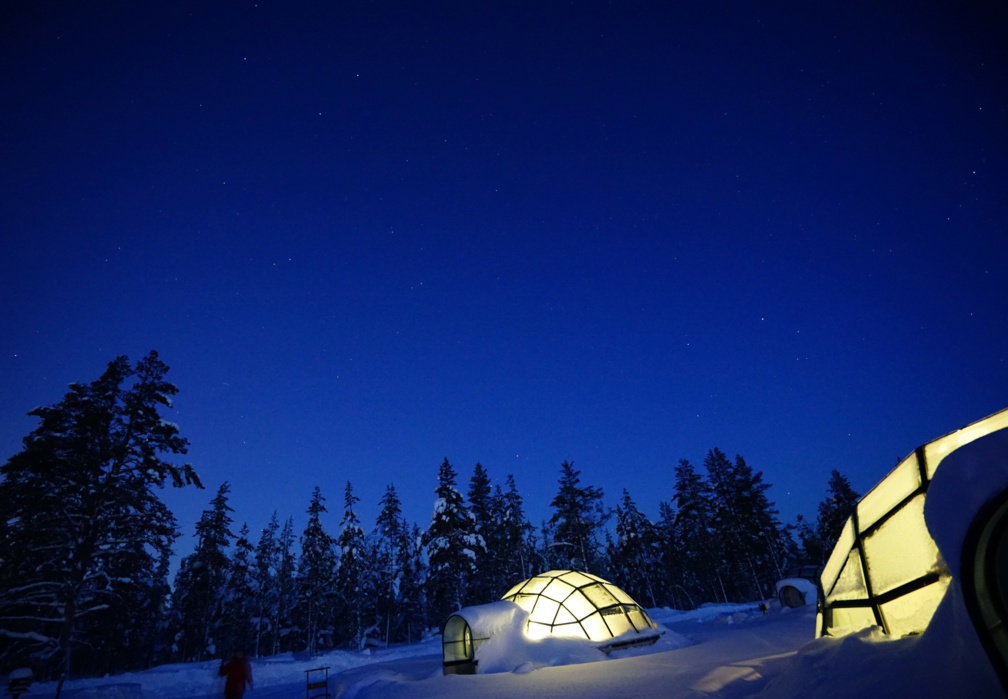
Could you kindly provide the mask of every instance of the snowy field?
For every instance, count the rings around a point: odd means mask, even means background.
[[[664,632],[655,645],[605,654],[580,642],[552,639],[533,643],[519,633],[504,633],[480,647],[480,675],[442,675],[440,638],[407,646],[363,652],[335,652],[305,660],[286,655],[253,661],[255,688],[245,699],[295,699],[305,696],[305,669],[328,665],[330,697],[431,699],[452,696],[492,699],[575,697],[593,699],[672,697],[683,699],[702,697],[724,699],[756,697],[760,699],[955,698],[985,699],[1006,696],[968,617],[959,581],[962,544],[971,519],[992,494],[1008,489],[1008,429],[1003,429],[954,452],[936,473],[925,507],[926,524],[951,572],[951,583],[924,633],[895,640],[874,627],[842,637],[815,639],[815,608],[786,609],[773,600],[764,615],[757,604],[708,606],[692,612],[656,609],[648,611]],[[167,665],[141,673],[68,682],[63,689],[66,699],[221,699],[224,693],[216,662]],[[25,697],[52,697],[54,683],[35,684]]]
[[[524,697],[577,697],[584,699],[695,697],[782,699],[804,697],[997,697],[1003,694],[975,639],[966,634],[956,637],[966,613],[954,594],[947,597],[927,633],[916,638],[891,640],[872,630],[838,639],[814,639],[815,608],[782,609],[775,602],[765,615],[754,605],[712,605],[693,612],[649,610],[665,633],[654,646],[613,652],[610,657],[578,643],[505,643],[494,656],[497,672],[468,676],[442,675],[440,638],[396,648],[358,652],[333,652],[310,659],[298,659],[289,654],[253,661],[255,686],[245,699],[305,698],[305,669],[329,665],[331,697],[406,697],[418,699],[452,696],[472,696],[484,699]],[[166,665],[145,672],[69,682],[63,687],[66,699],[163,699],[223,697],[222,680],[216,676],[217,662]],[[35,684],[25,697],[52,697],[54,684]],[[515,666],[504,670],[502,658],[510,654]]]

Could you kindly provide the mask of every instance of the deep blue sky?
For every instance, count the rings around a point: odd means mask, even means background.
[[[326,494],[336,532],[345,482],[353,482],[365,524],[372,524],[386,483],[397,485],[410,520],[428,524],[439,464],[446,455],[458,469],[463,490],[478,460],[498,483],[513,472],[533,522],[548,517],[561,462],[569,458],[614,506],[625,487],[652,518],[672,492],[672,468],[683,456],[698,465],[714,446],[764,472],[783,519],[814,515],[833,467],[864,493],[916,445],[1008,406],[1008,23],[993,3],[463,3],[261,2],[5,3],[0,13],[0,456],[8,458],[36,423],[25,412],[60,400],[69,382],[94,380],[113,356],[159,350],[181,392],[168,419],[178,423],[207,488],[169,494],[189,549],[195,520],[222,481],[231,481],[235,519],[259,530],[274,510],[300,527],[314,485]]]

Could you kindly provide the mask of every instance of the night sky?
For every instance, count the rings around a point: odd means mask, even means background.
[[[301,531],[314,485],[328,498],[330,532],[339,527],[345,483],[352,481],[365,527],[372,526],[385,485],[395,483],[410,521],[428,525],[440,463],[447,455],[465,488],[477,460],[499,484],[512,472],[534,523],[548,517],[563,459],[616,505],[624,487],[651,518],[673,494],[672,468],[683,457],[698,465],[713,446],[763,472],[784,521],[814,515],[835,467],[863,494],[915,446],[1008,406],[1008,26],[1003,3],[434,2],[18,2],[0,8],[0,456],[14,455],[37,422],[26,411],[60,401],[71,381],[92,381],[117,354],[136,359],[157,348],[180,392],[167,416],[192,443],[188,456],[208,487],[166,493],[182,529],[181,554],[192,547],[193,525],[222,481],[231,481],[235,521],[260,530],[275,510]]]

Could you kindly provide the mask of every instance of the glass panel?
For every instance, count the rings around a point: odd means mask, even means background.
[[[902,596],[880,607],[891,636],[898,637],[921,633],[926,629],[938,606],[945,594],[949,583],[949,577],[942,577],[935,583]]]
[[[571,638],[590,639],[585,630],[579,622],[552,626],[551,635],[556,637]]]
[[[864,538],[863,543],[872,587],[874,594],[881,594],[939,568],[944,568],[936,545],[926,529],[923,518],[924,494],[920,494],[909,502],[869,537]]]
[[[463,618],[453,615],[446,622],[443,634],[443,651],[444,661],[449,662],[471,659],[471,637],[467,623]]]
[[[836,544],[824,568],[821,579],[824,590],[830,591],[836,582],[841,570],[846,562],[850,552],[854,547],[855,541],[852,518],[848,518],[844,526]]]
[[[559,625],[571,623],[576,623],[578,620],[570,612],[566,607],[561,606],[558,610],[554,624]]]
[[[567,598],[574,590],[571,585],[558,578],[551,580],[542,593],[542,594],[556,601],[561,602]]]
[[[858,505],[859,526],[862,532],[870,527],[913,491],[920,486],[920,477],[916,455],[912,453],[867,494],[862,499]]]
[[[859,553],[856,549],[848,553],[847,563],[842,570],[834,587],[828,594],[828,602],[837,599],[845,600],[856,599],[866,599],[867,591]]]
[[[608,627],[610,632],[614,636],[618,636],[634,630],[634,629],[621,607],[615,607],[601,612],[604,621]]]
[[[543,596],[540,596],[534,608],[529,617],[530,621],[553,625],[560,604]]]
[[[569,597],[565,600],[564,605],[576,619],[582,619],[596,611],[596,608],[587,600],[583,594],[579,591]]]
[[[832,613],[832,624],[827,630],[828,635],[838,636],[876,625],[874,614],[869,606],[864,608],[833,608]]]
[[[585,632],[590,640],[597,641],[605,640],[611,637],[608,627],[604,624],[600,615],[596,613],[582,620],[581,624],[584,628]]]
[[[621,589],[613,584],[605,584],[605,589],[619,602],[623,604],[635,604],[634,600]]]
[[[595,584],[582,589],[583,593],[596,608],[602,608],[610,606],[618,602],[613,595],[609,593],[603,585],[599,584]]]
[[[567,571],[559,578],[575,587],[581,587],[596,581],[596,579],[585,574],[575,571]]]
[[[537,576],[528,580],[525,586],[522,590],[522,593],[527,594],[539,594],[553,578],[542,576]]]
[[[648,616],[639,608],[635,607],[629,609],[627,612],[630,621],[637,630],[640,631],[655,627],[654,624]]]
[[[526,612],[531,612],[539,595],[534,595],[518,594],[509,600],[516,604]]]

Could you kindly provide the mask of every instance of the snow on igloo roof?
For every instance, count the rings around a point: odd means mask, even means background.
[[[591,641],[602,642],[632,633],[655,635],[657,627],[644,610],[630,596],[617,586],[599,577],[584,572],[553,570],[530,578],[516,585],[505,594],[502,599],[513,602],[529,613],[527,635],[532,638],[551,636],[586,638]]]

